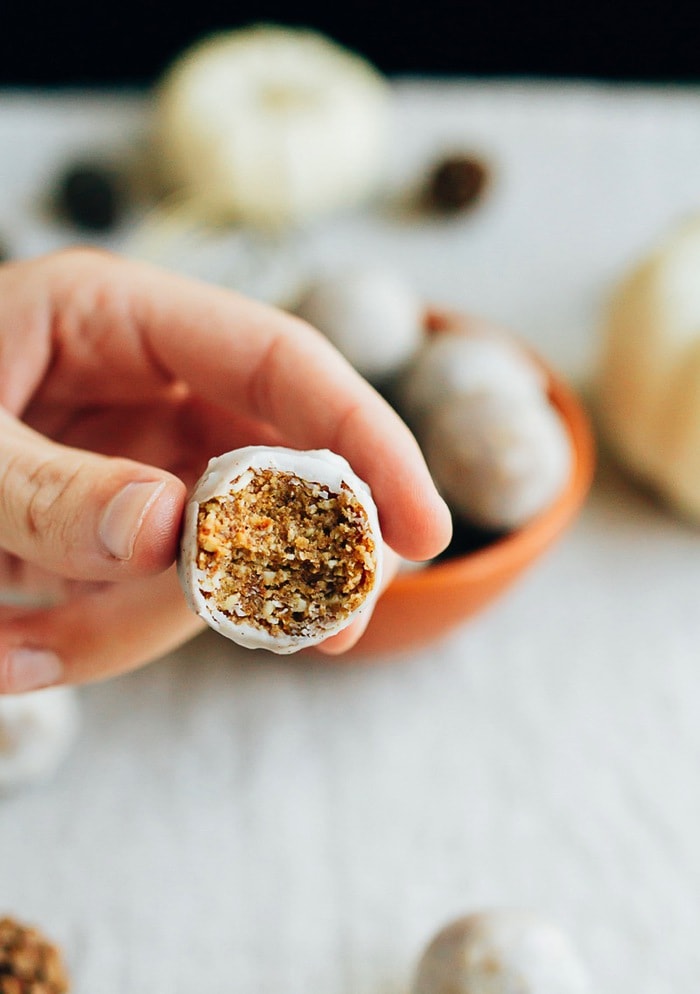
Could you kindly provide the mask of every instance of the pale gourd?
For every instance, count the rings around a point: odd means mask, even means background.
[[[700,519],[700,221],[693,221],[675,232],[633,270],[615,291],[607,319],[597,385],[597,405],[602,430],[612,450],[630,471],[653,489],[680,514]]]
[[[275,228],[302,223],[361,201],[379,184],[384,169],[388,135],[390,88],[382,75],[366,60],[312,31],[272,26],[260,26],[216,34],[187,50],[170,68],[156,91],[154,122],[156,168],[167,188],[175,192],[202,216],[214,221],[231,220]]]

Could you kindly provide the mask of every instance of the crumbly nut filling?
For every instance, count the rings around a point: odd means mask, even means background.
[[[34,928],[23,925],[10,917],[1,917],[0,922],[0,994],[66,994],[70,985],[59,949]]]
[[[197,566],[200,572],[200,589],[210,605],[235,622],[243,622],[275,635],[304,636],[328,627],[346,618],[363,602],[373,585],[377,555],[367,515],[352,491],[344,485],[338,494],[321,484],[303,480],[292,473],[267,470],[247,471],[245,486],[231,490],[228,495],[211,499],[199,506]]]

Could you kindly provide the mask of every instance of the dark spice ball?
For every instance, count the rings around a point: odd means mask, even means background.
[[[59,179],[56,190],[54,202],[58,214],[79,229],[96,232],[103,232],[112,229],[120,218],[124,205],[124,194],[118,173],[114,170],[102,166],[85,163],[76,163],[68,168]]]
[[[435,166],[429,177],[427,192],[430,205],[443,212],[458,212],[474,205],[483,193],[489,178],[489,170],[483,162],[473,156],[465,155],[454,155],[444,159]]]

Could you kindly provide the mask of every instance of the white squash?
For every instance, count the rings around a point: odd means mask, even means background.
[[[625,466],[656,491],[681,514],[700,519],[700,222],[696,221],[680,228],[639,264],[615,291],[604,331],[604,341],[598,375],[597,404],[602,429],[610,445]]]
[[[388,132],[389,86],[379,72],[364,59],[312,31],[270,26],[262,26],[219,33],[187,50],[168,71],[156,93],[155,122],[156,167],[168,187],[183,194],[204,215],[214,220],[231,219],[272,227],[299,223],[360,201],[377,186],[383,171]]]

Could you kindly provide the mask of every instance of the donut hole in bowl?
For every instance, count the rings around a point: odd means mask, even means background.
[[[520,528],[506,534],[491,533],[457,520],[452,544],[436,560],[420,568],[399,573],[379,599],[366,632],[351,652],[352,656],[380,656],[418,649],[443,636],[476,614],[499,596],[563,534],[581,509],[592,481],[595,459],[593,435],[587,414],[575,391],[530,348],[524,347],[526,354],[537,363],[544,373],[548,399],[560,416],[569,436],[572,452],[571,470],[567,481],[552,503]],[[426,329],[431,334],[468,328],[471,321],[462,314],[431,309],[426,316]]]

